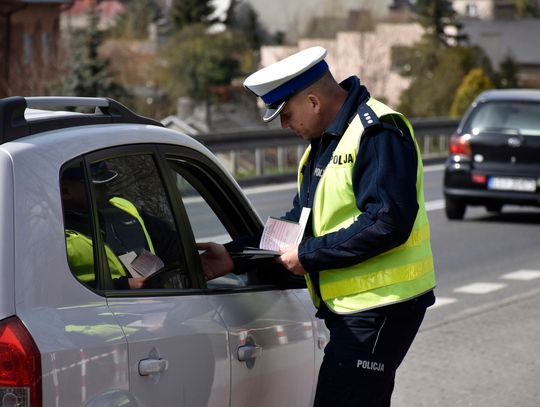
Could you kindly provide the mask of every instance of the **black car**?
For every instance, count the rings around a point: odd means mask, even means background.
[[[504,204],[540,206],[540,90],[509,89],[507,90],[492,90],[484,92],[477,97],[465,114],[455,134],[451,137],[449,145],[449,157],[446,163],[444,182],[444,190],[446,215],[450,219],[463,219],[467,205],[484,205],[489,212],[500,212]]]

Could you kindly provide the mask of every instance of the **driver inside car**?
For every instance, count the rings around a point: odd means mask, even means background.
[[[119,176],[118,172],[110,170],[104,162],[91,165],[91,176],[99,217],[100,231],[105,244],[105,253],[115,289],[135,289],[144,287],[146,277],[164,266],[164,262],[174,262],[178,260],[178,238],[163,221],[151,216],[140,210],[130,201],[124,198],[110,195],[108,184]],[[77,278],[90,286],[94,285],[95,273],[93,262],[93,251],[91,218],[86,194],[83,174],[80,165],[66,169],[63,173],[61,188],[64,213],[67,253],[70,266]],[[158,242],[154,242],[151,236],[159,236]],[[150,234],[149,229],[155,233]]]

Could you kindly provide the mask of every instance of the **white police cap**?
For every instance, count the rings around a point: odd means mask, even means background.
[[[324,59],[327,53],[324,48],[318,46],[305,49],[286,58],[261,69],[249,76],[244,82],[245,87],[263,100],[266,106],[266,110],[263,116],[263,121],[268,122],[274,119],[281,111],[290,97],[297,92],[305,88],[322,77],[324,73],[328,71],[328,66]]]

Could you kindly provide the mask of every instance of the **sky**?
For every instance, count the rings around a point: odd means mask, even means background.
[[[218,16],[222,15],[227,9],[230,3],[230,0],[214,0],[213,2],[214,8],[215,6],[216,11],[215,15]]]

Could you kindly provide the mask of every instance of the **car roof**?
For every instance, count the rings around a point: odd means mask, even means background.
[[[540,89],[495,89],[493,90],[489,90],[482,93],[478,96],[475,102],[477,103],[481,103],[489,101],[535,101],[540,102]]]
[[[31,135],[64,128],[68,128],[96,124],[130,123],[147,124],[163,127],[160,122],[134,113],[125,106],[110,98],[68,97],[26,97],[14,96],[0,99],[0,144]],[[71,111],[66,111],[65,107],[71,108],[67,110],[86,109],[91,112],[83,114]]]
[[[0,155],[0,159],[14,160],[17,156],[19,161],[30,165],[45,157],[55,167],[71,158],[100,149],[118,146],[145,143],[171,144],[198,151],[227,173],[222,163],[200,142],[189,136],[166,128],[158,121],[137,115],[121,104],[111,99],[103,98],[54,97],[11,97],[0,100],[0,150],[6,152],[7,156]],[[96,107],[95,113],[80,113],[62,110],[49,110],[54,107]]]
[[[31,121],[44,118],[66,117],[67,116],[82,115],[83,113],[63,111],[53,111],[49,110],[37,109],[28,108],[24,113],[24,116],[27,121]]]

